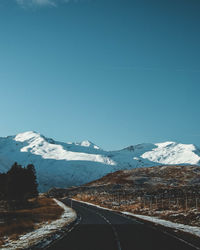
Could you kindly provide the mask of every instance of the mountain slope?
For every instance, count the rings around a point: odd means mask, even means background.
[[[135,190],[140,190],[144,189],[148,192],[155,190],[157,191],[162,188],[170,189],[177,188],[189,187],[190,190],[192,186],[198,186],[199,190],[200,180],[200,167],[192,165],[159,165],[154,167],[134,169],[128,170],[123,170],[117,171],[113,173],[110,173],[101,178],[90,183],[86,184],[86,186],[94,186],[117,185],[115,184],[129,186]]]
[[[29,131],[30,132],[21,133],[15,136],[11,136],[4,138],[0,138],[0,172],[4,172],[8,170],[12,164],[16,161],[24,166],[30,163],[35,165],[38,177],[40,190],[44,191],[53,186],[64,187],[75,185],[80,185],[97,179],[111,172],[122,169],[130,169],[140,167],[154,166],[160,164],[192,164],[196,165],[200,164],[200,150],[195,146],[191,144],[181,144],[173,142],[169,142],[153,144],[140,144],[135,146],[131,146],[122,150],[116,151],[105,151],[89,141],[84,141],[80,143],[66,143],[55,141],[52,139],[47,138],[35,132]]]

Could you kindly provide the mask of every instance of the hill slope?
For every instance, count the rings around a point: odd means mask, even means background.
[[[149,192],[151,190],[157,190],[161,188],[165,188],[169,189],[187,187],[191,188],[193,186],[198,186],[199,188],[200,182],[200,167],[192,165],[183,165],[185,166],[177,165],[166,165],[162,166],[157,166],[153,167],[136,169],[128,170],[122,170],[111,173],[101,178],[90,183],[86,184],[86,186],[91,186],[120,185],[124,185],[129,186],[135,190],[139,190],[146,189],[146,192]]]
[[[36,132],[29,131],[17,135],[4,138],[0,138],[0,172],[4,172],[8,170],[12,164],[16,161],[24,166],[30,163],[35,164],[41,191],[45,191],[53,186],[64,187],[75,185],[80,185],[95,180],[111,172],[123,169],[129,169],[141,167],[155,166],[159,164],[185,164],[200,165],[200,151],[194,144],[182,144],[173,142],[169,142],[153,144],[141,144],[116,151],[105,151],[89,141],[84,141],[80,143],[66,143],[55,141],[52,139],[47,138]]]

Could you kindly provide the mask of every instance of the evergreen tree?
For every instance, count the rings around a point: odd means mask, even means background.
[[[0,172],[0,200],[5,200],[6,198],[6,187],[7,183],[6,185],[7,181],[7,174],[3,173],[1,174]]]
[[[29,164],[26,169],[27,171],[27,181],[28,181],[27,185],[27,189],[29,198],[33,198],[38,196],[38,192],[37,188],[38,186],[36,178],[36,173],[35,168],[33,164]]]
[[[31,164],[24,168],[16,163],[14,163],[14,164],[8,172],[7,171],[6,178],[5,188],[6,198],[8,200],[14,200],[24,202],[29,198],[37,197],[38,196],[37,185],[36,176],[36,172],[34,166]]]
[[[23,166],[19,165],[15,162],[13,166],[11,168],[7,173],[7,189],[6,187],[7,199],[10,200],[16,200],[23,201],[25,198],[26,187],[24,186],[25,174],[25,170],[21,167]]]

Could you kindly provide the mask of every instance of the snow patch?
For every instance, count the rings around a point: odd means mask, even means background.
[[[176,223],[172,222],[157,218],[157,217],[146,216],[144,215],[139,215],[128,212],[122,212],[123,214],[132,216],[138,218],[146,220],[154,223],[159,224],[163,226],[175,229],[188,233],[190,233],[199,237],[200,237],[200,227],[186,225],[178,223]]]
[[[160,224],[160,225],[178,230],[195,235],[199,237],[200,237],[200,227],[186,225],[178,223],[176,223],[168,221],[154,217],[142,215],[134,214],[129,212],[119,211],[121,212],[120,213],[138,218],[146,220],[152,222],[156,224]],[[81,201],[73,199],[74,200],[81,203],[85,203],[85,204],[93,206],[98,208],[107,210],[117,212],[120,212],[118,211],[114,210],[90,203],[89,202]]]
[[[35,139],[40,138],[40,134],[37,133],[33,131],[26,131],[28,132],[20,133],[19,134],[15,136],[14,140],[17,141],[21,142],[28,141],[32,139],[32,140]]]
[[[100,148],[91,142],[87,140],[83,141],[79,144],[82,146],[87,147],[92,147],[96,149],[98,149]]]
[[[200,159],[199,154],[198,156],[195,152],[196,148],[193,144],[184,144],[172,142],[163,142],[165,143],[160,143],[154,144],[158,147],[156,148],[155,148],[142,154],[141,157],[144,159],[148,159],[149,161],[156,162],[162,164],[192,164],[194,165],[199,163]]]

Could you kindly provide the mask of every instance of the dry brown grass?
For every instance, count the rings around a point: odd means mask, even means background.
[[[29,208],[22,209],[18,210],[6,211],[0,213],[1,217],[5,219],[4,223],[0,224],[0,246],[4,241],[4,237],[8,237],[11,239],[15,239],[20,236],[20,235],[33,230],[39,227],[41,223],[47,222],[51,223],[50,222],[59,218],[63,212],[63,208],[57,205],[53,199],[44,197],[40,197],[36,200],[32,200],[30,201],[31,207]]]
[[[195,226],[199,227],[200,225],[200,208],[196,209],[191,207],[190,209],[188,208],[187,210],[180,206],[180,207],[173,205],[175,206],[169,205],[167,206],[168,202],[164,203],[164,207],[160,206],[161,207],[154,205],[156,204],[151,204],[151,209],[148,203],[145,205],[138,201],[139,202],[135,202],[132,204],[116,204],[119,202],[113,202],[115,203],[109,202],[104,197],[99,194],[94,196],[86,194],[80,194],[73,197],[74,199],[91,203],[107,208],[112,209],[118,211],[123,211],[130,212],[143,215],[152,216],[159,217],[157,218],[168,220],[177,223],[185,224],[186,225]]]

